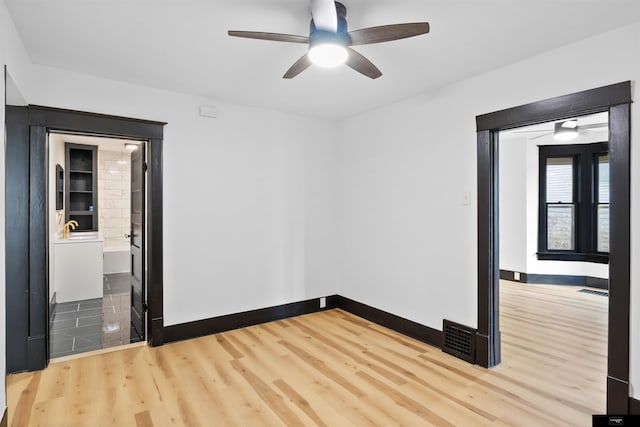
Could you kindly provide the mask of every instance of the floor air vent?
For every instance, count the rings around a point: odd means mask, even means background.
[[[608,297],[608,292],[606,291],[599,291],[588,289],[581,289],[577,292],[592,294]]]
[[[442,350],[461,359],[475,364],[475,330],[468,327],[445,319],[443,322],[443,341]]]

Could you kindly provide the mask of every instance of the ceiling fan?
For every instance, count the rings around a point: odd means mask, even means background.
[[[538,133],[543,132],[542,134],[527,139],[532,140],[542,138],[549,135],[553,135],[555,139],[562,140],[570,140],[578,136],[580,131],[595,130],[608,127],[608,122],[585,124],[579,124],[577,119],[571,119],[553,123],[553,129],[546,129],[514,131],[514,133]]]
[[[373,27],[352,31],[348,31],[346,16],[346,7],[341,3],[330,0],[311,0],[311,19],[309,36],[263,32],[243,31],[227,31],[230,36],[284,42],[309,44],[309,51],[291,66],[282,78],[290,79],[296,76],[313,64],[328,67],[337,66],[344,63],[356,71],[372,79],[376,79],[382,75],[381,71],[370,61],[365,57],[351,48],[351,46],[372,44],[407,38],[429,33],[429,22],[423,22],[396,24]]]

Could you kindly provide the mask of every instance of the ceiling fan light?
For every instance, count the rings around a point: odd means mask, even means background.
[[[340,65],[344,63],[348,57],[348,53],[346,48],[340,44],[332,43],[318,43],[310,47],[308,55],[311,62],[319,66],[327,68],[332,68]]]
[[[578,135],[577,120],[575,127],[564,126],[566,122],[559,122],[554,124],[554,133],[553,135],[556,140],[565,141],[575,139]]]

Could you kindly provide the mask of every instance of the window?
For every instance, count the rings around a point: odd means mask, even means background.
[[[606,142],[593,144],[539,146],[540,163],[538,259],[546,260],[584,261],[607,263],[609,252],[609,167],[608,144]]]

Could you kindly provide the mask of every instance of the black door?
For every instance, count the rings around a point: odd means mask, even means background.
[[[145,323],[146,305],[144,252],[145,238],[145,185],[144,174],[145,144],[139,144],[138,148],[131,153],[131,229],[130,233],[131,265],[131,333],[130,342],[144,341],[145,337]]]

